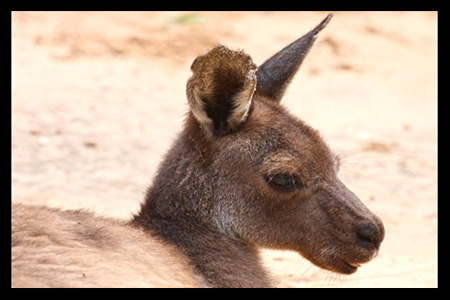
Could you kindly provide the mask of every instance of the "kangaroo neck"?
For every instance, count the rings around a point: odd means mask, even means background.
[[[271,287],[272,284],[267,272],[262,265],[259,252],[254,246],[248,244],[241,240],[229,237],[221,233],[192,222],[187,223],[180,220],[158,220],[158,216],[153,216],[149,219],[143,218],[140,214],[131,222],[134,224],[144,228],[153,236],[160,238],[164,241],[173,245],[188,257],[195,273],[201,278],[202,284],[206,287],[243,287]],[[182,224],[188,224],[186,227]]]

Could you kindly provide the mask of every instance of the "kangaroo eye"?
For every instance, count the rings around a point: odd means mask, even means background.
[[[293,174],[276,174],[272,176],[268,176],[267,179],[268,184],[272,186],[273,187],[281,189],[289,189],[294,188],[300,185],[298,181]]]

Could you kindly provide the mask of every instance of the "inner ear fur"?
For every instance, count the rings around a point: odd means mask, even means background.
[[[187,83],[187,98],[194,116],[208,136],[220,136],[234,130],[246,120],[250,107],[257,80],[256,75],[257,66],[253,62],[250,56],[242,51],[234,50],[220,44],[206,53],[196,58],[191,67],[193,73]]]

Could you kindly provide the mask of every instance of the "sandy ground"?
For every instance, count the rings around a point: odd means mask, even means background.
[[[12,16],[12,201],[47,205],[65,208],[89,208],[101,215],[128,219],[136,211],[163,155],[180,129],[187,106],[185,86],[193,59],[217,43],[247,50],[257,64],[306,32],[323,19],[328,12],[94,12],[14,12]],[[320,130],[329,144],[342,158],[341,178],[386,224],[386,237],[379,256],[352,276],[341,276],[317,269],[294,252],[264,251],[264,259],[282,287],[437,287],[437,14],[432,12],[336,12],[331,22],[323,32],[285,96],[284,102],[293,113]]]

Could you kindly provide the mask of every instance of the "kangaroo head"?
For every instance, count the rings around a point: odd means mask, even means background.
[[[249,244],[278,249],[294,250],[318,266],[333,271],[346,274],[354,273],[360,265],[372,259],[377,253],[384,236],[384,228],[380,219],[365,207],[363,203],[338,179],[339,159],[328,147],[318,132],[288,112],[280,103],[283,95],[320,31],[326,26],[330,19],[330,15],[311,31],[270,58],[258,68],[247,53],[219,45],[194,61],[191,68],[193,73],[187,84],[187,95],[191,110],[187,118],[184,134],[200,167],[202,176],[197,179],[209,183],[199,185],[208,187],[207,217],[215,229],[221,233]],[[200,199],[193,201],[206,202]]]

